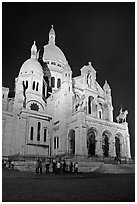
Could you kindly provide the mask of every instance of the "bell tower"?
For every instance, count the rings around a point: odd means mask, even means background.
[[[105,119],[110,121],[113,122],[113,108],[112,103],[111,90],[109,85],[106,80],[105,83],[103,87],[105,94],[105,103],[104,107],[105,105],[104,109],[105,115]]]

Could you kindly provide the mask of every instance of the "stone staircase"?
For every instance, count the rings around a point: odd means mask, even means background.
[[[134,167],[135,166],[132,162],[127,164],[125,164],[125,161],[121,161],[121,164],[117,164],[117,162],[113,159],[115,158],[106,158],[92,157],[92,158],[81,156],[76,156],[74,157],[69,157],[65,158],[66,162],[68,162],[72,161],[73,163],[77,161],[78,162],[78,166],[79,172],[92,172],[109,173],[126,173],[124,172],[130,173],[135,172]],[[27,159],[23,161],[21,160],[19,160],[14,162],[15,166],[15,169],[22,171],[35,172],[35,163],[34,165],[35,159]],[[45,170],[45,164],[43,161],[43,173]],[[52,173],[52,165],[50,165],[50,170]]]
[[[99,168],[95,170],[95,172],[100,173],[105,173],[116,174],[131,173],[135,173],[135,165],[133,164],[116,164],[118,165],[110,164],[103,164],[103,165],[99,167]]]
[[[22,171],[35,172],[35,165],[34,161],[30,160],[31,161],[28,160],[26,161],[14,161],[14,169],[17,170]]]

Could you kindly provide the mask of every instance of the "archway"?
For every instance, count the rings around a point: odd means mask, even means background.
[[[119,159],[120,159],[121,155],[122,147],[122,136],[119,132],[117,135],[116,133],[115,140],[115,144],[116,158]]]
[[[97,133],[95,129],[94,128],[90,128],[87,133],[87,143],[88,155],[91,156],[95,156],[96,144],[96,135]]]
[[[94,98],[91,96],[89,96],[88,99],[88,114],[91,114],[92,112],[92,102]]]
[[[120,140],[118,136],[116,136],[115,139],[115,146],[116,154],[116,158],[120,158],[120,148],[121,150],[120,145]]]
[[[103,155],[104,157],[108,157],[109,155],[109,141],[110,133],[108,131],[104,131],[106,132],[103,132],[102,137],[102,145]]]
[[[70,130],[68,135],[69,145],[69,151],[70,155],[75,155],[75,130],[71,129],[73,130]]]

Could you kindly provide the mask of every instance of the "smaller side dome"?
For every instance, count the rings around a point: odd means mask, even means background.
[[[111,92],[110,86],[109,85],[105,79],[105,83],[103,87],[103,88],[106,94],[110,94]]]
[[[24,65],[22,65],[20,70],[19,75],[26,74],[32,74],[41,75],[39,76],[43,75],[43,70],[40,64],[37,60],[38,59],[31,58],[29,59],[22,64]]]
[[[107,80],[105,80],[105,83],[103,87],[104,90],[110,90],[110,87],[108,83],[107,84]]]
[[[37,50],[36,43],[35,40],[31,48],[31,58],[25,61],[21,67],[19,74],[19,75],[28,74],[32,74],[41,75],[39,76],[43,75],[43,71],[42,67],[38,61],[37,58]]]

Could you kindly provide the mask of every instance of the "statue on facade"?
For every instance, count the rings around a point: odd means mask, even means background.
[[[92,72],[88,71],[87,78],[87,83],[89,88],[91,88],[91,73]]]
[[[128,112],[127,110],[123,111],[122,112],[122,108],[120,109],[120,113],[116,118],[116,119],[119,124],[121,120],[121,123],[126,122],[126,119]]]
[[[76,93],[75,92],[74,99],[74,107],[76,111],[78,110],[82,110],[83,103],[85,98],[85,97],[84,93],[81,97]]]

